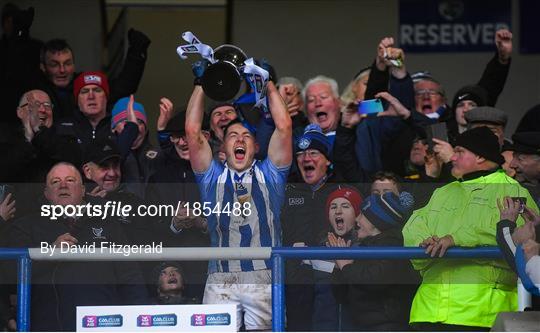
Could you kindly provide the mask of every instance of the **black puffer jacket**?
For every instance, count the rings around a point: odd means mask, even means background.
[[[354,331],[403,331],[408,330],[409,315],[412,301],[417,288],[420,282],[420,277],[413,269],[409,260],[356,260],[353,264],[345,265],[341,271],[337,267],[334,272],[335,292],[337,298],[348,304],[351,310]],[[400,229],[389,229],[376,236],[370,237],[363,240],[359,246],[403,246],[403,238]]]

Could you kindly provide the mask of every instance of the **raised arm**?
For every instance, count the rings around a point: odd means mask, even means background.
[[[507,79],[511,63],[511,57],[513,46],[512,37],[512,33],[506,29],[501,29],[496,32],[495,39],[495,44],[497,48],[497,53],[487,64],[478,84],[484,88],[485,88],[488,93],[488,106],[495,106],[496,103],[499,96],[502,92]]]
[[[190,160],[193,171],[197,173],[204,173],[209,167],[212,160],[212,153],[211,148],[201,129],[204,115],[204,93],[200,85],[195,85],[194,89],[188,104],[186,114],[186,121],[185,126],[186,134],[189,150]]]
[[[147,56],[147,50],[151,42],[149,38],[142,32],[131,28],[128,32],[128,48],[124,64],[119,74],[111,80],[111,93],[107,103],[113,106],[116,101],[125,96],[136,93],[140,82],[144,72]]]
[[[292,161],[292,121],[286,106],[273,82],[269,81],[267,91],[270,111],[275,124],[275,129],[271,137],[268,150],[268,156],[271,162],[277,167],[285,167],[290,165]]]

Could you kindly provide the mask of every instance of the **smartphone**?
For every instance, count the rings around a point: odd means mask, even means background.
[[[527,198],[525,197],[512,197],[511,199],[515,202],[519,202],[520,205],[519,212],[521,215],[524,211],[524,208],[526,204],[527,200]]]
[[[13,188],[11,185],[7,185],[4,184],[0,185],[0,203],[4,201],[5,197],[10,193],[12,193],[13,196]],[[13,198],[12,199],[13,201]]]
[[[358,106],[358,113],[361,114],[372,114],[381,112],[384,110],[382,102],[380,99],[372,99],[370,100],[365,100],[360,102]]]
[[[446,123],[442,122],[438,123],[430,125],[426,128],[426,140],[427,138],[428,150],[429,148],[431,152],[432,151],[435,144],[433,141],[433,138],[448,142],[448,137]]]

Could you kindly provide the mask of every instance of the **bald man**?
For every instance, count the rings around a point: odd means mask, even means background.
[[[146,304],[148,300],[143,278],[135,263],[131,262],[35,262],[33,266],[32,283],[31,323],[33,331],[74,331],[76,327],[76,306],[89,306],[127,304]],[[53,219],[45,214],[36,213],[22,218],[14,222],[9,233],[10,246],[43,248],[43,244],[50,246],[65,244],[81,246],[94,244],[97,250],[103,242],[126,244],[126,240],[122,233],[119,225],[101,217],[79,216],[75,217],[63,216]],[[53,166],[47,175],[43,193],[49,205],[63,206],[84,204],[84,187],[81,175],[75,166],[64,161]],[[84,254],[84,249],[78,251]],[[42,213],[46,211],[42,207]]]

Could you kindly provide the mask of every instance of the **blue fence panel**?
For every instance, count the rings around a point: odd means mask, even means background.
[[[17,330],[21,332],[25,332],[30,330],[30,294],[31,272],[31,261],[29,257],[28,249],[22,248],[0,248],[0,259],[18,260],[18,277],[17,300]]]
[[[425,249],[421,248],[401,247],[369,247],[335,248],[318,247],[302,248],[279,248],[272,248],[271,254],[272,264],[272,302],[273,320],[272,327],[273,331],[285,331],[285,319],[284,296],[285,278],[284,263],[287,258],[307,259],[413,259],[430,258],[425,253]],[[0,248],[0,259],[18,260],[18,286],[17,325],[18,331],[30,331],[31,261],[28,249],[12,248]],[[490,258],[497,259],[502,257],[499,248],[486,246],[473,248],[450,248],[443,258]]]
[[[273,332],[285,332],[284,286],[284,261],[289,258],[304,259],[415,259],[430,258],[425,252],[425,248],[397,247],[360,247],[344,248],[306,247],[296,248],[272,248],[272,257],[273,261],[272,270],[273,283],[272,288],[272,311],[273,315],[272,328]],[[487,247],[467,248],[461,248],[457,247],[449,249],[443,258],[501,258],[502,254],[499,248],[486,246]]]

